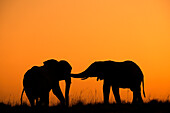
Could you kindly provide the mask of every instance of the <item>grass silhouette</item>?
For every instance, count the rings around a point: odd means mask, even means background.
[[[137,112],[143,113],[147,112],[152,113],[169,113],[170,111],[170,101],[164,101],[166,102],[155,100],[150,100],[149,102],[141,104],[132,104],[128,103],[118,104],[115,103],[106,105],[102,103],[89,104],[85,105],[80,101],[70,107],[66,108],[66,107],[60,105],[60,104],[53,106],[40,108],[36,107],[33,108],[29,106],[26,104],[20,105],[16,105],[12,106],[9,104],[0,103],[0,112],[18,112],[22,113],[29,112],[50,112],[67,113],[104,113],[139,113]]]

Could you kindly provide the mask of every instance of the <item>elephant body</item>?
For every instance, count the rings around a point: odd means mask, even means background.
[[[21,97],[21,105],[22,103],[22,97],[24,90],[26,94],[31,105],[31,106],[35,106],[35,102],[34,102],[36,99],[36,105],[40,105],[47,106],[49,105],[49,93],[51,89],[56,97],[61,101],[61,104],[67,104],[68,106],[68,101],[69,95],[68,97],[71,80],[71,76],[70,78],[71,69],[72,69],[69,63],[65,61],[61,61],[59,62],[55,60],[51,59],[53,60],[46,60],[48,61],[44,62],[44,66],[34,66],[25,73],[23,81],[23,86],[24,88]],[[65,80],[66,84],[65,95],[66,99],[64,99],[64,97],[62,93],[60,88],[59,83],[60,80]]]
[[[43,70],[43,67],[39,67],[35,66],[33,67],[29,70],[28,70],[24,76],[23,83],[23,87],[24,85],[25,92],[32,106],[34,102],[34,99],[36,99],[38,105],[38,98],[43,99],[47,98],[46,99],[46,102],[44,103],[48,103],[49,93],[52,88],[52,85],[50,81],[51,81],[47,75],[45,74],[45,70]],[[44,99],[43,101],[45,101]]]
[[[143,74],[141,70],[138,65],[131,61],[118,62],[112,61],[99,61],[92,63],[86,70],[81,73],[77,74],[73,74],[70,76],[77,78],[83,78],[85,79],[89,77],[97,77],[97,79],[104,80],[103,87],[104,102],[108,104],[110,89],[111,86],[117,103],[121,103],[119,92],[119,88],[130,88],[130,89],[133,93],[133,101],[134,103],[138,101],[139,102],[143,102],[141,95],[141,82],[143,82],[143,93],[145,97],[144,87],[144,83]]]

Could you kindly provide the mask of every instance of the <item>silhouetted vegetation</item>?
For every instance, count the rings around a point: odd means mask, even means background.
[[[72,106],[67,108],[60,105],[53,106],[40,108],[36,107],[31,107],[25,104],[21,106],[22,105],[17,105],[13,106],[2,103],[0,103],[0,112],[52,112],[61,113],[61,112],[68,113],[99,113],[140,113],[138,112],[143,113],[147,112],[152,113],[169,113],[170,111],[170,101],[166,101],[164,102],[156,100],[151,100],[150,102],[142,104],[132,104],[128,103],[118,104],[112,103],[114,104],[107,104],[107,105],[102,103],[90,104],[85,105],[81,102],[76,103],[78,104],[72,105]]]

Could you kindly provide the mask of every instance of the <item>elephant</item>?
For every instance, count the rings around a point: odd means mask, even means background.
[[[67,61],[63,60],[59,61],[52,59],[51,59],[44,62],[42,63],[45,65],[41,66],[34,66],[25,73],[23,80],[23,88],[21,96],[21,106],[22,104],[22,97],[25,90],[25,92],[27,97],[32,107],[33,106],[49,106],[49,93],[52,88],[53,95],[54,94],[59,99],[62,105],[64,105],[68,106],[69,104],[69,91],[71,82],[71,78],[70,76],[72,68],[70,64]],[[60,88],[59,83],[60,80],[65,80],[66,85],[65,92],[65,99]]]
[[[107,104],[109,103],[109,98],[110,88],[112,85],[112,90],[116,101],[117,103],[121,103],[119,92],[119,88],[130,88],[130,89],[133,93],[133,99],[132,103],[143,103],[143,101],[141,95],[141,83],[143,83],[143,94],[145,98],[144,83],[144,77],[142,72],[138,65],[132,61],[129,60],[121,62],[117,62],[109,60],[105,61],[97,61],[93,63],[84,71],[78,74],[71,74],[71,77],[78,78],[82,78],[83,81],[89,77],[97,77],[97,82],[100,78],[100,80],[103,80],[103,91],[104,103]]]

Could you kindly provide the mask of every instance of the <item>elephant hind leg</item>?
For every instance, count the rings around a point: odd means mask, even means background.
[[[33,91],[29,89],[25,89],[25,92],[28,99],[31,105],[31,107],[34,107],[35,105],[34,101],[35,99],[33,93]]]
[[[133,99],[132,103],[143,103],[143,101],[141,95],[141,88],[139,87],[137,88],[135,88],[131,91],[133,91]]]
[[[31,107],[34,107],[35,106],[34,99],[32,95],[26,94],[31,105]]]
[[[143,103],[143,101],[141,95],[141,91],[140,88],[137,94],[138,101],[139,103]]]
[[[103,89],[103,93],[104,99],[104,103],[107,104],[109,103],[109,99],[110,89],[110,85],[106,82],[104,80]]]
[[[40,98],[38,96],[36,99],[36,106],[40,106]]]
[[[34,99],[29,99],[29,101],[31,105],[31,107],[34,107],[35,106],[34,101]]]
[[[133,98],[132,102],[133,104],[137,103],[137,95],[136,91],[133,91]]]
[[[49,93],[48,92],[44,93],[44,94],[40,96],[40,99],[39,104],[42,106],[49,106]]]
[[[115,99],[118,104],[121,103],[119,91],[119,88],[112,87],[113,92]]]

